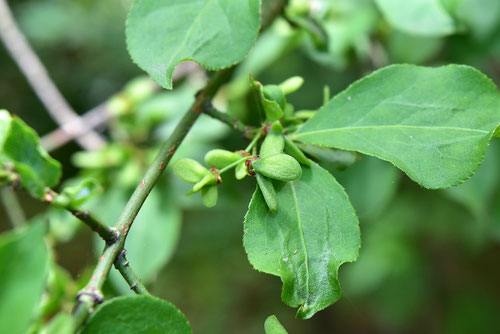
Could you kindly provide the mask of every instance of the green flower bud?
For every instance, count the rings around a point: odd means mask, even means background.
[[[241,180],[249,174],[247,172],[246,161],[243,161],[237,165],[235,169],[235,176],[237,180]]]
[[[285,109],[286,102],[285,95],[280,87],[276,85],[267,85],[263,87],[263,95],[267,100],[274,101],[278,104],[282,111],[283,110]]]
[[[293,181],[298,179],[301,177],[302,171],[300,164],[292,157],[286,154],[279,154],[263,158],[257,159],[252,163],[252,167],[255,171],[264,175],[270,178],[282,181]]]
[[[310,161],[298,147],[289,138],[285,137],[285,147],[284,149],[286,153],[293,157],[300,163],[309,167],[311,166],[311,162]]]
[[[282,153],[285,145],[284,135],[282,134],[283,128],[280,123],[277,121],[273,123],[273,124],[269,130],[267,135],[261,146],[260,151],[260,156],[263,158],[274,155]]]
[[[216,205],[218,197],[218,192],[217,185],[209,185],[211,186],[203,187],[201,191],[203,204],[207,207],[210,208]]]
[[[212,173],[202,165],[198,162],[192,159],[185,158],[177,161],[173,166],[173,170],[176,175],[184,181],[193,184],[200,182],[205,176]]]
[[[271,212],[276,213],[278,209],[278,206],[277,195],[271,180],[259,173],[257,173],[256,176],[258,185],[261,192],[267,205],[271,211]]]
[[[221,169],[239,160],[243,157],[241,154],[225,150],[219,149],[215,149],[210,151],[206,154],[204,159],[206,164],[211,167]]]
[[[285,96],[292,93],[298,90],[303,85],[304,81],[303,77],[298,76],[294,76],[286,80],[279,85],[279,86]]]

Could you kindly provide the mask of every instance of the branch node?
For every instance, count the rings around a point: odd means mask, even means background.
[[[96,306],[102,303],[104,299],[103,294],[98,291],[94,289],[91,290],[93,291],[81,290],[79,291],[77,295],[77,300],[81,300],[79,299],[83,296],[87,296],[91,298],[93,302],[93,306]]]
[[[106,241],[107,245],[111,245],[115,243],[119,238],[120,236],[120,232],[114,227],[110,227],[109,230],[113,236],[113,237]]]

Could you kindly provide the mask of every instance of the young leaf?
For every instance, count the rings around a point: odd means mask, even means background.
[[[207,69],[212,70],[223,69],[241,61],[248,54],[256,39],[260,25],[260,0],[195,0],[191,1],[179,0],[160,1],[152,0],[135,1],[130,11],[127,26],[127,43],[132,59],[142,68],[160,85],[168,89],[172,89],[172,75],[177,64],[185,60],[195,61]]]
[[[444,36],[454,33],[455,27],[453,19],[446,11],[441,4],[439,0],[413,0],[409,1],[393,0],[375,0],[376,3],[389,23],[397,29],[407,33],[415,35],[436,36]]]
[[[184,315],[169,302],[154,297],[142,295],[144,296],[131,296],[114,298],[101,305],[91,317],[86,325],[82,330],[82,334],[111,334],[136,333],[161,334],[165,333],[178,334],[185,334],[192,333],[191,328]]]
[[[44,238],[44,224],[37,223],[20,233],[12,232],[0,236],[0,271],[1,275],[0,282],[0,333],[26,333],[35,316],[42,297],[48,270],[48,253]]]
[[[281,324],[275,315],[270,315],[266,320],[264,324],[265,332],[265,334],[289,334],[286,330]]]
[[[40,145],[38,136],[35,131],[25,124],[23,121],[16,117],[11,117],[9,113],[4,110],[0,110],[0,162],[4,162],[11,163],[15,172],[19,174],[21,183],[34,197],[43,198],[45,188],[57,185],[61,176],[61,166],[56,160],[52,159],[44,149]]]
[[[389,161],[404,171],[412,179],[427,188],[445,188],[458,184],[473,175],[483,158],[493,133],[500,123],[500,94],[492,82],[478,71],[470,67],[453,65],[437,68],[427,68],[410,65],[394,65],[378,71],[354,84],[335,97],[300,129],[294,138],[305,143],[362,152]]]
[[[300,307],[297,313],[298,318],[310,318],[317,312],[332,304],[340,297],[340,288],[338,280],[338,268],[345,262],[351,262],[357,260],[360,244],[360,235],[357,217],[343,189],[327,171],[313,163],[311,168],[304,168],[301,179],[294,182],[281,183],[281,187],[277,192],[279,210],[274,215],[269,211],[260,191],[255,192],[245,218],[244,231],[244,246],[250,262],[257,270],[281,277],[283,283],[282,298],[284,302],[293,307]]]
[[[72,181],[72,185],[66,186],[63,190],[60,195],[55,198],[54,203],[55,205],[68,206],[73,208],[77,208],[86,202],[93,197],[99,194],[102,190],[100,185],[96,179],[90,178],[81,178],[83,179],[78,179],[73,182]]]

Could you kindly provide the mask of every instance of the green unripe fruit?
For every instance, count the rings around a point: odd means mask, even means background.
[[[257,173],[256,176],[258,185],[261,192],[267,205],[271,211],[271,212],[276,213],[278,209],[278,204],[277,195],[271,180],[259,173]]]
[[[246,177],[248,173],[247,172],[246,161],[243,161],[237,165],[235,169],[235,176],[237,180],[241,180],[245,177]]]
[[[215,149],[208,152],[205,156],[204,160],[207,165],[214,168],[221,169],[239,160],[243,157],[241,154],[225,150],[219,149]]]
[[[284,137],[282,133],[283,129],[282,125],[278,121],[273,124],[268,133],[260,149],[260,156],[263,158],[274,155],[282,153],[285,145],[285,141]]]
[[[217,184],[217,178],[215,174],[211,172],[208,172],[202,179],[193,186],[192,192],[197,192],[207,185]]]
[[[203,188],[201,193],[202,195],[202,199],[203,203],[206,207],[210,208],[216,205],[218,197],[218,190],[216,185],[212,185]]]
[[[198,162],[192,159],[185,158],[177,161],[173,166],[173,170],[176,175],[184,181],[193,184],[200,182],[206,175],[211,174],[205,167]]]
[[[252,163],[252,167],[256,172],[268,177],[274,179],[282,181],[293,181],[298,179],[301,177],[302,171],[300,164],[292,157],[286,154],[279,154],[259,159],[257,159]]]
[[[309,167],[311,166],[311,162],[310,161],[298,147],[290,139],[285,137],[285,147],[284,149],[286,153],[293,157],[300,163]]]
[[[298,76],[294,76],[286,80],[279,85],[284,95],[287,95],[292,93],[298,90],[303,85],[304,81],[303,77]]]
[[[263,94],[266,99],[271,101],[275,101],[283,111],[285,109],[286,101],[285,96],[282,89],[279,86],[275,85],[267,85],[263,87]]]

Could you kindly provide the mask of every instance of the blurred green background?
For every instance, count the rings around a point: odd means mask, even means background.
[[[228,177],[221,186],[219,204],[210,210],[204,208],[198,195],[185,197],[188,187],[168,171],[142,210],[127,242],[130,262],[148,284],[153,294],[170,301],[184,312],[196,333],[263,333],[263,322],[268,315],[275,314],[291,333],[500,333],[500,140],[495,138],[477,174],[457,188],[433,192],[421,188],[388,163],[360,155],[350,167],[328,166],[347,191],[360,218],[362,243],[360,259],[355,263],[343,265],[339,272],[344,295],[337,303],[306,321],[294,319],[295,311],[280,301],[281,285],[279,278],[253,271],[242,248],[242,221],[256,183],[247,177],[242,183]],[[246,98],[249,72],[263,83],[278,83],[293,75],[303,76],[306,84],[289,98],[297,110],[316,110],[323,102],[323,87],[328,84],[333,95],[373,70],[394,63],[411,63],[433,66],[451,63],[475,66],[500,86],[500,0],[441,0],[457,23],[456,32],[445,36],[413,35],[392,26],[371,0],[312,1],[314,24],[320,22],[329,45],[316,45],[309,33],[280,20],[260,38],[250,56],[239,68],[232,83],[223,90],[214,103],[249,123],[256,122]],[[106,101],[143,73],[130,59],[126,49],[124,29],[129,0],[17,0],[9,2],[21,28],[49,71],[52,78],[73,107],[80,113]],[[73,142],[50,153],[64,165],[64,181],[83,176],[94,176],[103,184],[103,192],[87,205],[108,224],[113,223],[158,147],[158,143],[170,133],[176,121],[187,109],[205,78],[196,70],[176,84],[174,91],[152,93],[124,110],[102,131],[113,144],[96,153],[85,153]],[[23,208],[30,219],[46,221],[49,227],[48,240],[54,247],[53,258],[58,267],[53,268],[51,289],[59,292],[59,297],[45,308],[40,322],[47,321],[60,309],[70,310],[78,287],[86,282],[103,245],[65,213],[51,210],[20,192]],[[18,115],[42,136],[57,128],[3,47],[0,47],[0,106]],[[241,149],[246,143],[239,133],[204,116],[176,155],[201,160],[206,151],[213,148]],[[114,272],[106,288],[107,297],[130,292],[120,277]],[[2,206],[0,231],[11,229]]]

